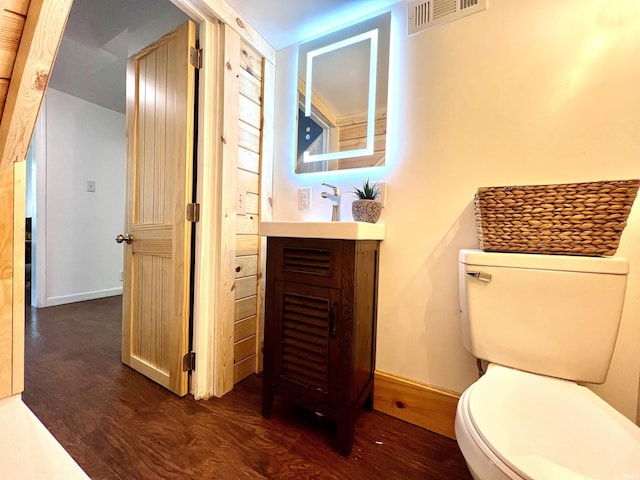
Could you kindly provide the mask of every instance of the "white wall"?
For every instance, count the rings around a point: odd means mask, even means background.
[[[122,246],[115,243],[114,237],[123,230],[124,218],[125,156],[125,115],[49,88],[45,98],[46,110],[46,306],[119,294],[123,290],[120,278],[123,261]],[[95,193],[85,191],[88,180],[97,182]]]
[[[29,146],[26,157],[26,193],[25,216],[29,218],[34,216],[36,207],[35,187],[36,175],[36,163],[34,143],[36,142],[32,139]]]
[[[407,38],[405,25],[406,3],[394,8],[394,27],[399,36],[392,61],[388,162],[382,169],[318,175],[294,175],[295,47],[278,51],[274,185],[273,220],[330,219],[330,204],[319,196],[323,180],[344,187],[343,219],[350,220],[351,189],[365,178],[388,181],[388,200],[380,221],[387,225],[387,236],[382,245],[381,260],[377,368],[382,371],[459,393],[476,379],[475,360],[461,347],[457,293],[457,250],[477,246],[471,198],[479,186],[555,183],[640,177],[640,4],[630,0],[491,0],[488,10]],[[614,358],[607,383],[593,389],[630,419],[636,419],[640,358],[637,346],[640,328],[640,199],[634,208],[617,254],[630,259],[627,298]],[[305,212],[297,211],[297,187],[313,186],[313,209]]]

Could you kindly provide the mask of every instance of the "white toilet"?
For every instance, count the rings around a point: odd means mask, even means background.
[[[640,429],[590,390],[576,382],[603,383],[606,377],[617,335],[624,300],[628,264],[627,259],[483,252],[479,250],[461,250],[459,254],[460,306],[464,346],[476,357],[489,362],[487,372],[463,393],[458,404],[455,426],[457,440],[472,475],[477,480],[527,479],[571,480],[575,479],[640,480]],[[634,381],[628,388],[638,388]]]

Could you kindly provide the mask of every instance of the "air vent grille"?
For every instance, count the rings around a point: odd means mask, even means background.
[[[332,251],[328,249],[319,249],[290,247],[285,247],[283,251],[283,269],[289,271],[326,275],[330,275],[332,271]]]
[[[474,13],[487,9],[487,0],[417,0],[409,3],[408,8],[408,34],[412,34],[427,30],[436,26],[444,24]]]
[[[478,0],[460,0],[460,9],[463,9],[468,8],[474,6],[478,4]]]
[[[430,14],[428,2],[419,2],[414,6],[413,17],[413,24],[414,28],[428,23],[430,19],[429,14]]]
[[[444,16],[452,14],[457,11],[457,0],[432,0],[433,10],[433,19],[435,20]]]
[[[329,299],[304,296],[285,292],[283,296],[283,317],[281,375],[290,380],[326,393],[328,389],[329,332],[330,314]]]
[[[422,30],[424,25],[428,25],[431,19],[430,2],[419,1],[409,3],[409,34]]]

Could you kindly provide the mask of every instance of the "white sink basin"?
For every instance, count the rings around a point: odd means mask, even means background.
[[[260,227],[261,235],[271,237],[321,238],[330,239],[365,240],[383,240],[385,237],[385,224],[374,224],[363,222],[317,222],[295,221],[275,221],[273,222],[261,222]]]

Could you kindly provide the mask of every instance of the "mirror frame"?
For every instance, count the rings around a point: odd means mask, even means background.
[[[312,93],[313,59],[318,56],[332,52],[344,47],[368,40],[370,41],[369,56],[369,84],[368,94],[366,147],[362,149],[341,151],[310,155],[308,151],[303,151],[303,163],[322,161],[335,160],[373,154],[374,146],[375,117],[376,105],[376,86],[378,51],[378,28],[363,33],[308,52],[307,54],[306,71],[305,116],[311,116],[312,104]]]
[[[298,66],[296,70],[297,88],[295,135],[294,162],[296,174],[336,171],[360,168],[382,167],[386,162],[386,151],[388,135],[388,124],[387,120],[389,65],[392,11],[387,11],[376,16],[331,32],[298,45]],[[352,145],[357,149],[320,153],[300,152],[301,131],[302,119],[318,117],[323,121],[322,98],[319,104],[321,110],[316,110],[315,97],[313,90],[313,70],[314,62],[319,56],[361,42],[368,42],[369,73],[364,75],[362,86],[368,81],[367,108],[362,114],[360,145]]]

